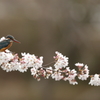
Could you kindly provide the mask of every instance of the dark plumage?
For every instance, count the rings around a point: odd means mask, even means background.
[[[20,43],[20,42],[16,40],[13,36],[9,35],[5,37],[7,38],[6,39],[0,42],[0,52],[2,52],[11,47],[13,42]]]

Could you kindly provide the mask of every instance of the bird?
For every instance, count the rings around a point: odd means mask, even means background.
[[[15,39],[12,35],[7,35],[4,40],[3,39],[0,43],[0,52],[7,52],[5,50],[10,48],[12,46],[13,42],[20,43],[19,41]]]

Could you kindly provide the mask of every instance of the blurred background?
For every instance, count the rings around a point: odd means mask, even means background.
[[[83,63],[88,65],[90,70],[90,74],[100,73],[100,0],[0,0],[0,37],[6,36],[6,35],[10,34],[14,36],[15,38],[21,42],[21,44],[14,43],[13,45],[10,49],[11,51],[16,52],[20,55],[21,52],[28,52],[37,56],[43,56],[44,58],[44,64],[46,64],[52,61],[53,61],[53,56],[55,55],[55,51],[58,51],[65,55],[69,57],[69,66],[70,66],[72,70],[73,68],[78,69],[73,65],[78,62]],[[100,100],[100,88],[91,86],[88,85],[89,79],[86,81],[79,81],[78,79],[79,85],[75,86],[71,85],[67,82],[62,81],[56,82],[55,81],[51,79],[47,80],[42,79],[39,83],[30,75],[30,71],[29,69],[27,73],[14,72],[10,72],[8,73],[0,69],[0,100],[56,100]]]

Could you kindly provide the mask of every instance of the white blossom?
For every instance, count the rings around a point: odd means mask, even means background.
[[[68,80],[70,84],[74,84],[73,85],[78,84],[78,82],[76,82],[75,78],[77,75],[77,73],[75,69],[69,70],[71,69],[67,68],[68,70],[68,74],[69,72],[68,77],[66,77],[62,80],[67,81]]]
[[[31,75],[34,75],[32,76],[36,75],[37,71],[37,69],[33,67],[32,69],[31,67]]]
[[[82,63],[79,63],[79,62],[74,65],[79,67],[80,66],[81,67],[82,66],[83,68],[84,64]]]
[[[89,66],[85,65],[83,70],[81,70],[81,74],[79,74],[78,78],[82,80],[87,80],[88,76],[89,78],[89,72],[88,67]]]
[[[23,57],[22,56],[21,63],[23,65],[29,67],[35,67],[37,69],[41,67],[42,67],[43,61],[43,57],[38,58],[33,54],[26,53],[28,54],[24,53],[21,53]]]
[[[55,64],[54,65],[55,68],[57,69],[66,68],[64,67],[68,66],[68,57],[64,56],[60,53],[56,51],[55,53],[58,55],[54,57],[55,59],[56,60],[57,60]]]
[[[70,80],[69,83],[73,85],[78,84],[78,82],[74,80]]]
[[[0,42],[6,39],[7,38],[3,37],[1,39],[0,37]]]
[[[60,72],[55,72],[51,75],[52,79],[55,79],[57,81],[61,80],[63,78],[63,74],[62,76]]]
[[[13,57],[14,57],[12,53],[10,53],[0,52],[0,65],[4,63],[6,63],[13,59]]]
[[[89,83],[90,85],[99,86],[100,86],[100,75],[99,74],[95,74],[95,75],[91,77],[91,79]]]

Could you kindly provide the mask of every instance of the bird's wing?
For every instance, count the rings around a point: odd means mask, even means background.
[[[9,45],[9,41],[5,40],[3,41],[1,41],[0,44],[0,49],[7,47]]]

